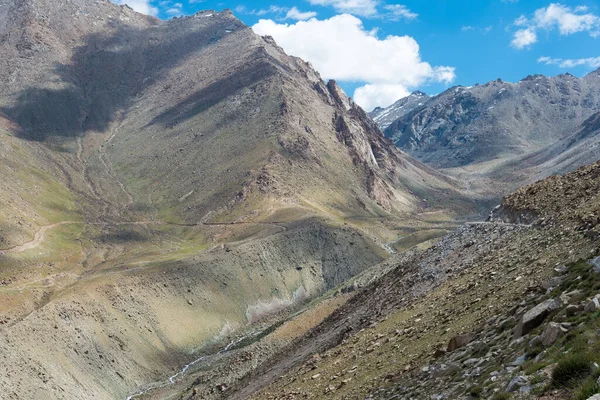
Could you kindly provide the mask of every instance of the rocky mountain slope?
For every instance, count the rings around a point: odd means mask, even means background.
[[[347,300],[312,330],[294,341],[237,384],[220,386],[219,390],[210,392],[202,379],[192,383],[178,398],[206,398],[305,399],[317,398],[428,399],[586,399],[600,392],[598,362],[600,311],[598,278],[600,261],[600,200],[600,162],[561,177],[552,177],[518,191],[507,197],[488,222],[464,226],[429,249],[395,260],[395,268]]]
[[[378,107],[368,114],[378,125],[383,130],[384,130],[395,121],[417,108],[423,106],[426,101],[430,99],[430,96],[422,92],[416,91],[406,97],[399,100],[390,106],[385,108]]]
[[[0,256],[0,347],[5,358],[0,376],[0,387],[8,398],[125,398],[146,384],[172,376],[191,360],[276,316],[285,315],[391,256],[398,237],[413,235],[414,242],[429,240],[454,228],[457,216],[478,212],[477,198],[463,190],[463,184],[426,166],[392,146],[366,114],[332,81],[325,84],[306,62],[286,55],[270,38],[260,38],[228,12],[207,12],[163,22],[107,1],[0,0],[0,16],[0,96]]]
[[[473,181],[473,189],[491,176],[491,182],[497,182],[497,178],[510,171],[511,166],[520,165],[514,169],[529,169],[529,173],[504,179],[505,189],[512,190],[519,186],[510,185],[511,180],[517,179],[517,185],[557,172],[564,173],[593,160],[585,155],[578,161],[567,154],[561,155],[573,140],[569,138],[580,130],[585,130],[584,122],[600,110],[600,70],[581,78],[566,74],[548,78],[540,75],[530,76],[517,83],[510,83],[499,80],[472,87],[454,87],[439,95],[432,98],[421,107],[399,118],[386,128],[385,132],[398,146],[429,165],[442,168],[451,174]],[[572,159],[566,163],[560,159],[541,165],[550,159],[562,157]],[[494,183],[483,182],[484,186],[491,187]],[[533,161],[541,163],[533,168]]]

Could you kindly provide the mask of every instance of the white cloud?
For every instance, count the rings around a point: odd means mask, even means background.
[[[354,97],[355,102],[368,111],[373,110],[376,106],[384,107],[388,106],[400,99],[408,96],[410,93],[404,85],[384,84],[367,84],[355,90]]]
[[[526,28],[528,29],[523,29],[519,30],[515,33],[514,37],[511,43],[513,47],[518,49],[522,49],[531,45],[537,42],[537,35],[535,31],[530,28]]]
[[[409,10],[406,6],[398,4],[388,5],[384,6],[384,8],[387,12],[385,16],[386,19],[395,20],[403,19],[410,20],[416,19],[419,15]]]
[[[325,79],[334,79],[344,82],[355,82],[367,84],[355,92],[356,102],[367,109],[377,106],[388,106],[410,90],[428,82],[450,82],[455,78],[454,67],[433,67],[421,59],[419,45],[413,38],[406,36],[389,36],[384,39],[379,39],[374,31],[365,30],[361,20],[349,14],[343,14],[324,20],[313,19],[292,24],[279,24],[271,20],[260,20],[253,28],[255,32],[261,35],[270,35],[290,54],[300,57],[312,63]],[[398,93],[392,99],[391,93]],[[376,99],[376,93],[381,95]]]
[[[593,37],[600,36],[600,17],[588,12],[588,8],[584,6],[573,8],[557,3],[551,3],[548,7],[537,9],[531,19],[521,15],[514,23],[515,25],[523,28],[518,30],[515,34],[512,43],[514,47],[521,49],[533,43],[537,42],[537,31],[542,29],[550,31],[558,28],[560,35],[569,35],[580,32],[587,32]]]
[[[474,31],[478,31],[486,35],[493,30],[493,27],[492,26],[488,26],[480,28],[477,28],[470,25],[466,25],[461,27],[461,31],[464,32]]]
[[[546,57],[540,57],[537,61],[539,63],[543,63],[547,65],[557,65],[561,68],[573,68],[579,66],[585,66],[589,68],[594,69],[600,68],[600,57],[595,57],[576,59],[566,59]]]
[[[261,9],[249,9],[242,5],[235,7],[235,12],[241,14],[260,16],[264,16],[270,14],[274,18],[278,20],[291,19],[299,21],[309,19],[317,16],[318,14],[315,12],[310,11],[306,12],[302,12],[295,6],[291,8],[279,6],[272,5],[267,8]]]
[[[518,26],[526,26],[529,22],[526,16],[524,15],[519,16],[514,22],[515,25]]]
[[[296,7],[292,7],[287,13],[285,18],[287,19],[302,20],[307,20],[309,19],[317,16],[317,12],[302,12]]]
[[[137,12],[148,15],[154,16],[158,15],[158,9],[150,4],[152,2],[149,0],[114,0],[115,3],[121,5],[127,5]]]
[[[267,8],[263,9],[254,9],[248,10],[245,6],[241,5],[235,8],[235,12],[242,14],[254,15],[259,16],[263,16],[269,14],[280,14],[288,11],[289,9],[285,7],[278,6],[272,5]]]
[[[580,14],[587,11],[587,7],[578,7],[574,10],[566,6],[559,4],[551,4],[546,8],[538,9],[535,13],[534,21],[537,27],[550,30],[557,27],[562,35],[567,35],[584,31],[590,31],[600,26],[600,18],[592,14]]]
[[[311,5],[332,6],[337,12],[355,14],[360,16],[369,17],[377,15],[377,6],[380,2],[377,0],[308,0]]]
[[[347,13],[363,17],[374,18],[383,18],[392,21],[398,21],[402,19],[407,20],[413,20],[417,18],[418,14],[411,11],[407,6],[400,4],[386,4],[381,0],[307,0],[311,5],[326,6],[333,7],[336,12],[343,13]]]

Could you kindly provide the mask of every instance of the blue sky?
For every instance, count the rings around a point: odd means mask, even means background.
[[[370,109],[377,105],[385,106],[411,91],[420,90],[434,95],[455,84],[468,86],[500,78],[506,81],[516,82],[530,74],[554,75],[567,72],[582,76],[600,67],[600,0],[588,0],[555,2],[539,0],[406,0],[397,2],[384,0],[288,0],[273,2],[242,0],[234,1],[212,0],[113,0],[118,3],[127,3],[135,9],[165,19],[207,9],[221,10],[229,7],[236,16],[260,34],[270,34],[287,52],[309,60],[325,79],[334,78],[363,107]]]

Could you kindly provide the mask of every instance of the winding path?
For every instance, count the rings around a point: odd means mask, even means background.
[[[114,222],[92,222],[64,221],[50,225],[42,226],[35,234],[33,240],[17,246],[4,250],[0,250],[0,255],[4,255],[14,253],[20,253],[37,248],[44,242],[46,232],[51,229],[65,225],[70,225],[77,224],[98,226],[101,225],[119,226],[132,225],[166,225],[186,227],[217,226],[253,225],[270,226],[278,227],[283,233],[289,229],[282,222],[241,222],[219,223],[180,224],[158,221],[136,221]]]
[[[61,222],[49,225],[43,226],[34,234],[34,239],[29,242],[4,250],[0,250],[0,255],[12,253],[21,253],[35,248],[41,245],[44,240],[45,235],[46,231],[60,226],[72,224],[82,224],[82,222],[70,221]]]

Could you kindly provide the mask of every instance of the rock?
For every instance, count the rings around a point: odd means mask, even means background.
[[[510,365],[513,366],[521,366],[525,363],[526,359],[526,355],[522,355],[514,360]]]
[[[434,359],[438,359],[445,355],[447,353],[446,349],[441,348],[436,350],[433,356]]]
[[[542,334],[541,337],[542,344],[546,347],[548,347],[552,345],[568,331],[558,323],[551,322],[546,328]]]
[[[530,385],[524,385],[526,386],[522,386],[519,390],[520,393],[528,394],[529,393],[533,390],[533,387]]]
[[[591,266],[592,265],[595,272],[600,273],[600,257],[596,257],[590,261]]]
[[[569,317],[574,315],[584,310],[579,306],[575,305],[568,305],[565,311],[567,316]]]
[[[575,290],[568,293],[565,293],[561,294],[560,298],[563,302],[565,304],[574,304],[582,300],[583,296],[584,296],[582,292],[578,290]]]
[[[537,345],[541,344],[541,336],[537,335],[539,336],[536,336],[532,339],[529,342],[529,346],[532,347],[539,346]]]
[[[515,376],[517,377],[513,378],[507,386],[506,391],[510,393],[510,392],[514,392],[518,390],[522,387],[528,385],[528,381],[526,377],[522,376]]]
[[[600,394],[597,394],[587,399],[588,400],[600,400]]]
[[[472,358],[465,360],[462,364],[468,367],[471,367],[481,363],[481,360],[477,358]]]
[[[564,265],[563,265],[554,269],[554,270],[557,274],[562,275],[566,274],[568,272],[568,268]]]
[[[562,277],[554,277],[550,279],[542,284],[542,287],[547,290],[552,289],[560,285],[564,280],[564,278]]]
[[[583,312],[590,313],[594,312],[600,309],[600,301],[595,296],[585,307]]]
[[[531,332],[532,330],[541,325],[550,312],[559,308],[562,302],[556,299],[549,299],[538,305],[524,314],[516,328],[514,337],[519,338]]]
[[[453,337],[449,342],[447,349],[447,352],[452,352],[467,345],[468,344],[473,340],[474,336],[473,334],[464,334],[466,335],[461,335]]]

